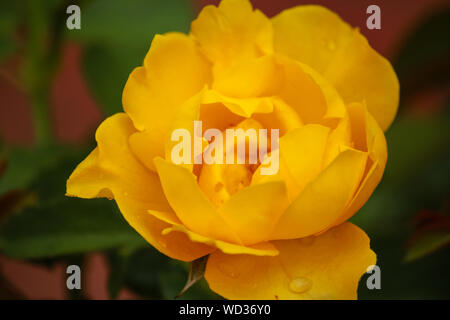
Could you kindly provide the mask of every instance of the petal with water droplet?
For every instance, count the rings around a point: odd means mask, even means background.
[[[297,239],[293,240],[273,241],[274,246],[279,250],[279,256],[252,256],[244,254],[234,255],[228,255],[218,251],[211,254],[206,267],[205,277],[211,289],[228,299],[356,299],[358,283],[361,275],[365,273],[368,266],[376,263],[376,255],[370,250],[369,239],[363,231],[351,223],[345,223],[321,235],[314,238],[308,246],[303,246]]]

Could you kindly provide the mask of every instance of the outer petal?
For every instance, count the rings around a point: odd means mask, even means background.
[[[281,254],[275,257],[259,257],[248,255],[227,255],[217,251],[211,254],[207,263],[205,277],[211,289],[217,293],[228,299],[356,299],[359,279],[368,267],[376,263],[376,255],[370,250],[369,239],[363,231],[351,223],[345,223],[317,237],[304,239],[280,241],[273,242]]]
[[[344,212],[333,225],[337,225],[348,219],[364,205],[381,180],[383,175],[387,160],[387,147],[385,137],[381,129],[376,122],[363,105],[359,104],[353,104],[349,106],[349,110],[352,120],[352,133],[362,139],[358,143],[361,149],[367,151],[369,155],[369,159],[364,178],[354,197],[347,207]]]
[[[393,120],[397,111],[399,96],[399,83],[391,64],[374,50],[370,46],[357,29],[353,29],[339,18],[336,14],[323,7],[314,5],[300,6],[284,11],[272,19],[274,30],[275,51],[286,55],[312,67],[320,73],[336,87],[346,103],[366,101],[370,112],[378,122],[383,130],[387,129]]]
[[[142,160],[143,163],[151,165],[154,155],[163,156],[164,144],[164,139],[173,116],[177,109],[189,98],[198,92],[211,81],[210,65],[200,53],[192,39],[184,34],[176,33],[170,33],[165,35],[156,35],[152,42],[151,47],[144,61],[144,66],[136,68],[130,75],[124,89],[122,101],[125,112],[130,116],[137,130],[146,132],[140,137],[133,139],[133,149]],[[145,151],[144,144],[151,146],[152,151]]]
[[[154,158],[163,154],[164,154],[164,147],[161,143],[162,132],[159,137],[154,131],[144,131],[142,132],[136,132],[131,135],[129,140],[129,144],[130,148],[137,158],[149,169],[153,171],[156,171],[153,161]]]
[[[149,213],[155,217],[172,225],[172,226],[163,230],[163,235],[169,235],[179,233],[183,233],[187,235],[191,241],[201,243],[210,246],[210,248],[216,248],[227,254],[247,254],[259,256],[274,256],[278,254],[278,250],[269,242],[261,242],[257,244],[247,246],[239,245],[211,238],[205,237],[187,229],[175,215],[166,212],[152,211],[150,209]],[[212,253],[214,250],[210,250]]]
[[[131,135],[136,132],[130,119],[126,114],[121,113],[108,118],[101,124],[96,133],[96,139],[99,146],[82,162],[78,166],[67,181],[67,195],[85,198],[103,197],[114,198],[120,210],[130,225],[134,228],[151,244],[160,251],[173,258],[188,261],[193,260],[204,255],[209,247],[188,241],[187,237],[180,234],[175,234],[169,237],[165,237],[161,235],[162,230],[170,225],[150,216],[146,213],[148,209],[163,210],[171,210],[164,195],[157,175],[144,167],[134,156],[129,147],[128,140]]]
[[[367,154],[363,152],[352,149],[348,149],[342,153],[310,183],[303,190],[291,204],[281,217],[273,233],[272,239],[293,239],[308,236],[322,231],[338,218],[352,198],[363,176],[367,158]]]
[[[174,211],[185,226],[190,230],[208,238],[217,239],[232,243],[236,243],[240,244],[241,242],[231,228],[220,215],[199,187],[195,176],[188,169],[171,163],[160,158],[156,158],[155,163],[165,195]]]
[[[263,54],[272,52],[273,48],[273,37],[272,26],[269,19],[262,13],[258,10],[253,11],[249,0],[223,0],[218,7],[212,6],[207,6],[203,8],[196,20],[192,22],[191,29],[193,36],[197,39],[206,55],[211,61],[220,65],[230,65],[233,61],[257,57]]]

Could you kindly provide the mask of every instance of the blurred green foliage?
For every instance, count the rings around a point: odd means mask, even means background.
[[[443,106],[442,111],[426,116],[413,116],[408,111],[407,98],[432,85],[448,88],[448,68],[449,46],[446,40],[450,18],[449,10],[443,10],[423,21],[406,40],[394,65],[399,75],[402,91],[402,102],[400,114],[387,134],[389,153],[388,165],[382,182],[368,202],[352,220],[368,233],[382,272],[382,290],[367,290],[364,276],[360,282],[359,295],[362,299],[450,298],[449,247],[442,248],[449,238],[448,231],[429,232],[410,246],[408,240],[415,231],[412,221],[416,214],[423,210],[433,210],[448,215],[448,199],[450,188],[450,156],[449,105]],[[0,154],[0,252],[16,259],[28,260],[47,265],[56,261],[82,261],[85,253],[99,251],[105,252],[111,270],[108,285],[110,297],[116,298],[121,288],[127,287],[143,297],[170,299],[175,297],[185,285],[190,270],[187,264],[169,259],[148,245],[125,221],[114,203],[105,199],[85,200],[65,197],[65,181],[72,171],[93,147],[93,138],[87,145],[76,147],[56,144],[52,139],[39,141],[33,148],[5,147]],[[30,11],[25,2],[8,2],[3,4],[0,13],[0,60],[19,52],[21,43],[13,36],[14,30],[38,27],[25,47],[32,55],[24,66],[23,76],[39,80],[42,72],[51,75],[51,66],[41,62],[60,55],[59,45],[50,46],[51,52],[41,52],[39,39],[46,39],[56,26],[65,32],[52,35],[57,43],[67,41],[78,42],[83,48],[82,72],[88,85],[105,116],[121,111],[121,96],[123,87],[131,70],[140,65],[149,47],[154,34],[172,31],[187,31],[193,16],[191,1],[95,0],[78,2],[82,9],[81,30],[66,31],[63,11],[66,1],[52,0]],[[48,126],[40,116],[47,114],[48,92],[34,92],[47,88],[30,85],[31,99],[36,99],[35,121]],[[183,294],[182,299],[215,299],[221,298],[209,290],[205,281],[201,280]],[[0,274],[0,297],[14,294],[3,285],[5,281]]]
[[[82,12],[82,29],[76,32],[71,32],[72,37],[84,45],[83,70],[88,84],[92,89],[106,116],[122,111],[121,97],[124,85],[129,75],[134,68],[142,65],[143,59],[149,48],[154,34],[159,34],[176,31],[181,32],[188,32],[190,23],[193,18],[193,11],[189,2],[184,0],[172,1],[159,1],[137,0],[127,5],[122,1],[97,0],[87,3]]]
[[[397,120],[387,134],[389,152],[387,168],[382,182],[365,205],[351,220],[365,231],[371,239],[371,246],[377,254],[377,261],[382,273],[382,290],[368,290],[365,282],[366,276],[360,281],[359,292],[360,299],[435,299],[450,298],[450,276],[446,271],[450,265],[449,256],[450,251],[448,247],[431,255],[425,255],[437,249],[436,242],[429,241],[423,244],[420,249],[425,256],[421,260],[408,262],[406,257],[416,251],[416,247],[408,248],[408,240],[414,232],[413,220],[416,214],[425,209],[440,211],[449,209],[442,204],[448,199],[450,188],[450,150],[444,146],[450,145],[449,119],[448,114],[444,115],[439,114],[430,117],[404,116]]]
[[[441,86],[448,89],[450,66],[450,41],[446,41],[450,28],[450,6],[433,12],[413,28],[405,39],[403,45],[399,51],[394,62],[398,76],[400,80],[402,90],[401,95],[403,100],[404,99],[420,90],[432,87]]]
[[[13,53],[16,47],[14,40],[10,35],[13,34],[18,22],[19,17],[18,10],[18,3],[13,1],[9,1],[1,5],[3,10],[0,10],[0,59],[3,59]]]
[[[185,263],[175,262],[153,249],[126,223],[114,202],[103,199],[89,201],[65,197],[65,186],[66,180],[75,167],[88,153],[92,145],[80,147],[64,146],[45,140],[30,148],[12,147],[5,146],[0,154],[0,161],[6,168],[0,177],[0,236],[0,252],[16,259],[24,259],[45,264],[57,261],[81,261],[80,254],[103,250],[107,255],[111,270],[108,286],[111,298],[115,298],[124,285],[145,297],[173,299],[185,285],[189,270]],[[65,12],[58,9],[67,7],[66,1],[55,0],[44,3],[39,10],[34,10],[34,4],[25,2],[19,3],[11,2],[2,6],[0,24],[0,60],[14,54],[14,38],[10,35],[19,27],[32,28],[38,23],[40,33],[35,32],[35,38],[41,39],[50,36],[48,26],[63,22],[57,29],[64,30],[63,34],[51,35],[62,37],[63,41],[76,42],[83,46],[82,69],[87,83],[106,116],[122,111],[121,94],[129,73],[141,64],[155,34],[176,31],[187,32],[193,16],[192,4],[188,0],[168,1],[153,1],[139,0],[131,2],[120,0],[111,1],[99,0],[78,2],[82,9],[82,29],[68,31],[65,27]],[[181,298],[218,298],[202,280]],[[34,77],[39,77],[39,73],[50,71],[37,68],[32,64],[25,64],[23,73],[26,78],[31,71]],[[60,55],[59,47],[53,46],[54,52],[45,52],[41,55]],[[40,105],[44,112],[48,112],[46,106]],[[18,209],[11,214],[7,208]],[[40,62],[34,55],[32,61]],[[11,292],[2,287],[2,292]]]

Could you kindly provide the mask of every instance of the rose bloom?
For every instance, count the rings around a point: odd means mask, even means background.
[[[359,279],[368,267],[376,263],[376,256],[370,248],[368,236],[356,226],[346,221],[363,206],[381,179],[386,165],[387,151],[384,133],[395,117],[399,96],[398,80],[389,62],[372,49],[362,35],[326,8],[313,5],[293,7],[270,19],[245,0],[223,0],[218,7],[206,6],[192,23],[190,34],[172,33],[155,36],[142,65],[132,71],[124,88],[122,104],[125,112],[111,116],[100,125],[96,133],[97,146],[74,171],[67,182],[67,195],[85,198],[104,197],[114,199],[127,222],[159,251],[175,260],[190,261],[209,255],[204,275],[211,289],[227,299],[356,299]],[[172,131],[181,127],[193,132],[193,121],[202,121],[203,129],[216,128],[223,132],[228,128],[279,129],[279,147],[275,151],[279,158],[279,171],[272,175],[261,175],[261,164],[174,164],[171,159],[171,150],[178,143],[170,138]],[[211,141],[204,140],[204,152]]]

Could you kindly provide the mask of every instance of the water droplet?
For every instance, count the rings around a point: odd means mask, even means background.
[[[221,264],[220,266],[219,264],[219,270],[226,276],[234,279],[238,277],[239,277],[240,274],[237,272],[233,266],[225,264]]]
[[[290,290],[296,293],[303,293],[311,289],[312,285],[312,281],[310,279],[303,277],[299,277],[301,278],[296,278],[291,281],[289,285]]]

